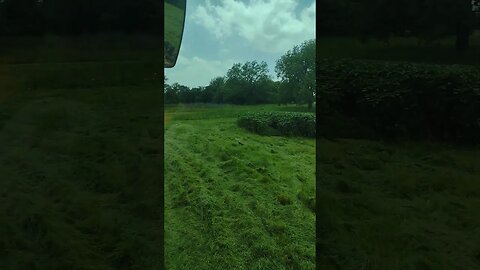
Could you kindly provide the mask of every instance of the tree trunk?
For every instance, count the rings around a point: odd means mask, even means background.
[[[457,25],[456,38],[456,50],[459,52],[463,52],[467,50],[469,46],[470,31],[469,28],[468,24],[461,22],[460,21]]]

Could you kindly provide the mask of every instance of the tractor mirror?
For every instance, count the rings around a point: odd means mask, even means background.
[[[186,8],[186,0],[165,0],[164,3],[164,68],[171,68],[175,66],[179,52],[183,34],[185,20]]]

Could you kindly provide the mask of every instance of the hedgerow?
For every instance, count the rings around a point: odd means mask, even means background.
[[[318,95],[321,113],[340,113],[357,119],[372,128],[383,137],[406,137],[414,139],[433,139],[459,141],[479,142],[480,136],[480,71],[477,67],[452,65],[417,64],[412,63],[357,60],[335,60],[323,59],[317,61],[317,75]]]
[[[286,112],[258,112],[256,113],[248,113],[243,115],[238,118],[238,125],[252,132],[265,135],[277,135],[294,136],[315,137],[316,131],[316,118],[314,114],[310,113]]]

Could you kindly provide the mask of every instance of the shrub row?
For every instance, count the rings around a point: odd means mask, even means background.
[[[286,112],[258,112],[256,113],[248,113],[239,117],[237,122],[239,126],[253,132],[264,135],[277,135],[294,136],[315,137],[316,131],[316,118],[314,114],[310,113]]]
[[[317,61],[317,84],[319,88],[319,112],[323,114],[338,113],[359,119],[363,123],[372,128],[383,137],[407,137],[413,139],[430,139],[479,142],[480,136],[480,69],[468,66],[449,65],[418,64],[398,62],[386,62],[359,60],[338,60],[322,59]]]

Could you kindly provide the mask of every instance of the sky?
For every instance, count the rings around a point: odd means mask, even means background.
[[[276,61],[289,50],[307,40],[315,38],[315,0],[187,0],[187,6],[185,26],[180,53],[175,67],[164,69],[169,84],[178,83],[190,87],[207,86],[212,79],[219,76],[224,76],[234,63],[242,63],[255,60],[259,62],[265,61],[268,65],[272,78],[276,79],[274,69]]]

